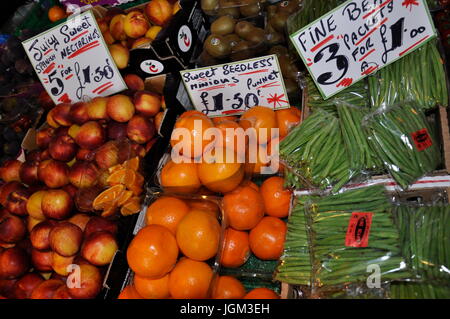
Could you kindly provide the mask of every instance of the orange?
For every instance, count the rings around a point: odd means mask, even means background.
[[[229,149],[214,149],[209,155],[205,155],[202,162],[198,164],[198,176],[202,184],[212,191],[219,193],[226,193],[235,189],[243,180],[245,172],[243,163],[239,162],[235,152]]]
[[[265,211],[262,196],[256,190],[249,186],[241,186],[231,192],[224,195],[223,202],[223,206],[225,217],[231,227],[237,230],[249,230],[255,227],[263,217]]]
[[[247,232],[234,230],[234,229],[230,227],[225,230],[221,253],[220,264],[225,267],[232,268],[237,268],[243,265],[248,259],[250,255],[249,235]]]
[[[51,7],[48,12],[48,17],[51,22],[55,22],[65,18],[67,17],[67,15],[64,9],[61,7],[57,5]]]
[[[121,164],[123,168],[127,168],[135,171],[139,171],[138,170],[140,166],[140,158],[138,156],[131,158],[132,159],[126,161],[122,164]]]
[[[281,177],[275,176],[267,179],[261,184],[260,192],[263,198],[266,211],[267,215],[275,217],[284,218],[289,215],[289,211],[291,199],[292,191],[284,188],[285,180]]]
[[[145,299],[141,296],[140,296],[133,285],[129,285],[125,287],[120,294],[119,293],[118,299]]]
[[[255,106],[247,111],[241,116],[240,125],[246,130],[250,128],[256,129],[257,140],[259,144],[267,144],[269,140],[277,136],[276,130],[278,127],[276,115],[274,110],[270,108],[261,106]]]
[[[169,287],[170,295],[175,299],[204,299],[208,297],[208,293],[212,278],[213,278],[213,272],[210,266],[204,262],[196,261],[185,257],[180,259],[180,260],[172,271],[169,276]]]
[[[250,248],[254,255],[260,259],[265,260],[277,260],[282,255],[287,227],[285,222],[278,218],[269,216],[266,216],[260,221],[256,227],[251,230],[249,236]]]
[[[139,197],[132,197],[126,201],[121,208],[121,213],[123,216],[127,216],[135,214],[140,212],[141,208],[141,201]]]
[[[170,143],[174,150],[172,151],[177,154],[192,158],[200,157],[205,151],[210,149],[214,146],[213,135],[208,139],[205,135],[206,130],[215,127],[210,119],[203,115],[194,114],[182,117],[178,119],[173,130]]]
[[[212,292],[212,299],[242,299],[246,293],[245,287],[243,285],[239,280],[233,277],[229,276],[220,276],[215,280]]]
[[[116,202],[117,206],[122,206],[129,201],[132,196],[133,196],[133,192],[132,191],[124,190],[118,197]]]
[[[218,130],[218,134],[220,134],[220,138],[216,139],[215,148],[228,148],[233,150],[241,156],[245,156],[247,139],[244,129],[236,122],[225,120],[215,125]]]
[[[164,276],[173,269],[177,261],[179,251],[176,239],[168,229],[159,225],[150,225],[141,229],[133,239],[130,244],[127,250],[127,259],[129,267],[138,275],[144,277],[155,279],[160,278]]]
[[[101,212],[101,216],[106,218],[107,217],[113,216],[116,213],[118,206],[117,204],[109,204],[105,206],[102,213]]]
[[[170,197],[162,197],[158,199],[149,206],[146,212],[146,225],[157,224],[165,227],[171,231],[174,236],[179,223],[184,216],[188,213],[190,209],[188,205],[182,200],[175,197]]]
[[[217,126],[217,124],[218,124],[224,121],[237,121],[238,119],[238,117],[236,116],[223,116],[219,117],[216,117],[212,118],[213,123]]]
[[[148,299],[166,299],[170,297],[169,288],[169,273],[163,277],[158,279],[151,279],[139,276],[140,275],[135,275],[134,280],[134,285],[136,290],[143,298]]]
[[[168,188],[175,192],[184,193],[193,193],[197,191],[200,187],[201,183],[198,176],[196,163],[176,163],[171,160],[166,164],[161,171],[161,184],[164,188]]]
[[[93,208],[96,210],[101,210],[105,208],[107,206],[109,206],[115,203],[116,201],[122,194],[125,189],[124,185],[116,185],[109,188],[101,193],[94,199],[93,204]]]
[[[288,135],[288,134],[292,128],[298,125],[301,121],[301,112],[295,107],[291,107],[291,108],[280,110],[275,111],[279,129],[279,136],[282,138]]]
[[[118,170],[111,174],[107,179],[107,183],[111,186],[121,184],[126,185],[127,187],[134,184],[136,179],[136,173],[135,171],[131,169],[124,168],[119,170]]]
[[[205,261],[215,256],[217,253],[219,245],[221,229],[220,225],[217,219],[207,212],[198,210],[192,210],[179,222],[176,234],[176,240],[181,251],[185,256],[198,261]]]
[[[274,291],[268,288],[255,288],[246,294],[243,299],[280,299],[280,296]]]

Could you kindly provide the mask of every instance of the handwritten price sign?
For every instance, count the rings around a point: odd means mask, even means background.
[[[418,48],[437,35],[425,0],[352,0],[344,3],[318,20],[291,35],[291,39],[317,85],[323,97],[328,98]]]
[[[38,76],[49,94],[55,103],[73,103],[98,96],[107,96],[123,90],[127,88],[109,52],[93,15],[90,11],[73,17],[65,22],[35,37],[23,42],[25,50]]]
[[[290,107],[277,57],[273,55],[253,59],[192,70],[180,71],[185,86],[189,94],[191,101],[196,109],[211,117],[242,114],[247,110],[255,106],[266,106],[275,109],[282,109]]]

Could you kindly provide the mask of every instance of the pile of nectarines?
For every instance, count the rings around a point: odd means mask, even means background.
[[[122,69],[127,67],[129,59],[129,50],[151,43],[155,39],[162,28],[166,26],[172,17],[180,8],[179,3],[166,0],[151,0],[143,7],[132,8],[130,11],[126,12],[118,8],[111,8],[102,18],[98,18],[97,21],[106,43],[109,45],[110,52],[118,68]]]

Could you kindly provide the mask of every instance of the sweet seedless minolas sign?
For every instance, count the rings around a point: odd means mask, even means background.
[[[387,65],[399,59],[423,45],[437,35],[425,0],[351,0],[344,3],[331,12],[291,35],[291,39],[313,78],[324,98],[328,98]]]
[[[213,117],[242,114],[247,110],[255,106],[263,106],[270,107],[276,110],[290,107],[282,76],[276,55],[271,55],[253,59],[196,69],[183,71],[180,71],[183,81],[194,107],[199,111],[210,117]]]
[[[114,62],[104,41],[100,30],[92,13],[89,11],[70,18],[65,22],[49,30],[23,42],[25,50],[40,80],[55,103],[73,103],[98,96],[107,96],[123,90],[127,88]]]

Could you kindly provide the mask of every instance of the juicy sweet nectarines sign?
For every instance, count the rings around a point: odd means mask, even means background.
[[[126,85],[115,64],[104,41],[96,21],[91,11],[75,16],[45,32],[23,42],[25,50],[39,78],[52,99],[56,104],[63,103],[73,103],[100,96],[108,96],[126,89]]]
[[[418,48],[437,35],[425,0],[351,0],[345,2],[334,10],[289,36],[307,67],[323,97],[328,98],[350,86],[360,80],[402,57]]]
[[[184,71],[180,71],[185,86],[189,94],[191,101],[196,109],[209,117],[213,117],[242,114],[247,110],[255,106],[264,106],[272,108],[275,110],[289,108],[290,106],[276,54],[262,57],[219,65]]]

